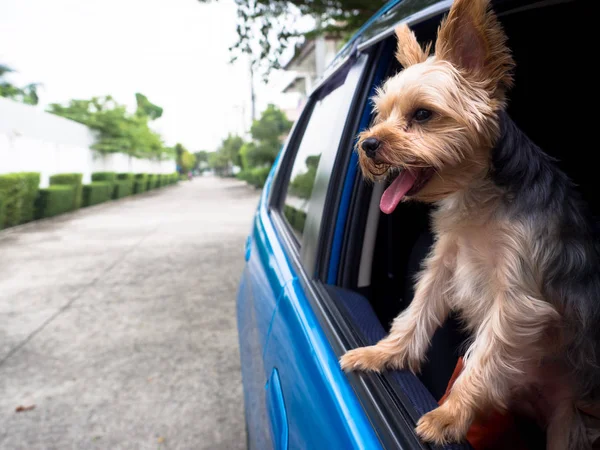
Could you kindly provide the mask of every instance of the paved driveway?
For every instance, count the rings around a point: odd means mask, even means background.
[[[111,203],[0,234],[0,449],[241,449],[245,447],[242,392],[235,313],[235,294],[243,263],[243,248],[259,193],[238,182],[209,177]],[[15,412],[18,407],[36,406],[31,411]]]

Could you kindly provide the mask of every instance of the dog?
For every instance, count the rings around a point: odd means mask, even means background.
[[[463,440],[474,419],[490,410],[508,410],[522,393],[533,390],[545,394],[544,422],[549,450],[579,450],[591,448],[590,411],[597,411],[600,382],[600,253],[595,224],[569,178],[512,121],[505,111],[515,64],[507,44],[507,38],[487,0],[456,0],[439,28],[433,57],[429,46],[421,47],[412,31],[405,24],[395,28],[398,42],[395,56],[404,69],[386,81],[373,98],[374,118],[371,127],[359,135],[357,146],[362,174],[368,179],[392,179],[380,202],[381,211],[390,214],[402,200],[433,203],[432,224],[435,240],[416,282],[414,301],[393,321],[389,335],[373,346],[353,349],[341,357],[342,370],[380,371],[387,369],[407,369],[418,373],[433,334],[453,310],[457,312],[472,337],[464,357],[464,368],[444,403],[418,420],[416,432],[425,441],[441,444]]]

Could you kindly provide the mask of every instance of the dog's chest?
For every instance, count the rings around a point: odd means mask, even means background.
[[[439,230],[447,242],[453,242],[449,249],[450,254],[444,258],[451,274],[447,291],[447,299],[452,309],[458,311],[468,327],[472,329],[478,326],[486,317],[494,300],[494,294],[498,272],[500,265],[500,236],[502,232],[493,220],[482,220],[475,223],[468,221],[444,230]]]

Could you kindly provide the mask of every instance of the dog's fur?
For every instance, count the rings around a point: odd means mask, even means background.
[[[600,250],[591,219],[568,177],[555,166],[552,160],[525,136],[505,113],[506,92],[512,84],[513,60],[503,31],[486,0],[456,0],[438,32],[435,55],[430,57],[406,25],[397,28],[398,46],[396,57],[405,69],[387,81],[374,97],[375,115],[373,126],[359,136],[358,151],[363,174],[370,179],[385,177],[400,169],[414,171],[425,167],[435,169],[435,175],[409,199],[436,204],[432,219],[436,241],[417,281],[415,297],[409,307],[395,319],[389,335],[374,346],[351,350],[342,357],[341,364],[345,370],[419,369],[434,331],[442,324],[452,309],[458,312],[473,337],[465,356],[464,372],[457,379],[446,402],[420,419],[416,431],[422,438],[439,444],[463,439],[475,417],[492,409],[509,409],[519,394],[530,389],[546,390],[545,422],[549,449],[591,449],[582,410],[594,410],[600,391]],[[372,137],[381,142],[376,158],[366,156],[361,143]],[[412,116],[417,109],[429,109],[434,115],[424,123],[416,123]]]

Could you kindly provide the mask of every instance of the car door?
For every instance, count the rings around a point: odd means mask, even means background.
[[[367,76],[369,59],[366,54],[349,61],[345,69],[320,87],[311,97],[309,104],[311,109],[303,134],[295,136],[280,165],[271,203],[271,216],[283,248],[292,278],[284,287],[277,305],[264,351],[266,404],[270,422],[270,431],[275,448],[380,448],[379,440],[345,376],[340,370],[337,357],[309,300],[311,285],[304,282],[317,270],[316,263],[321,228],[331,226],[330,220],[335,220],[325,210],[326,198],[339,148],[347,151],[353,139],[347,124],[353,117],[356,97],[360,95]]]

